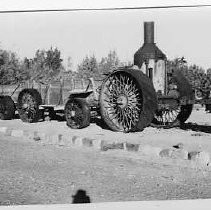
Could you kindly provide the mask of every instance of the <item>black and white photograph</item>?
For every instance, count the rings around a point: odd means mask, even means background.
[[[111,204],[109,208],[121,206],[134,209],[129,204],[145,209],[152,205],[157,207],[168,204],[176,209],[184,207],[209,209],[211,196],[211,1],[205,0],[154,1],[126,0],[106,1],[102,0],[43,0],[0,0],[0,207],[42,206],[67,205],[66,208],[81,206],[95,208],[99,205]]]

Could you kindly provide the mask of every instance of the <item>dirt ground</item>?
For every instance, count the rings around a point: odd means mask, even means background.
[[[92,202],[130,201],[153,200],[186,199],[211,198],[211,167],[203,168],[195,168],[191,166],[190,161],[155,157],[154,158],[136,153],[117,150],[103,152],[90,148],[74,148],[60,147],[53,145],[44,145],[38,142],[28,141],[24,139],[7,136],[0,133],[0,205],[7,205],[32,204],[61,204],[73,202],[73,196],[80,190],[84,190]],[[211,114],[206,113],[200,108],[197,112],[196,108],[183,128],[165,129],[158,129],[150,127],[146,128],[143,132],[130,134],[117,133],[103,129],[100,126],[93,123],[87,128],[80,130],[72,130],[66,126],[65,122],[59,122],[55,121],[47,122],[41,122],[34,124],[26,124],[17,119],[10,121],[0,121],[0,127],[6,126],[16,128],[14,129],[41,130],[51,134],[65,132],[71,134],[83,136],[104,139],[108,141],[124,141],[124,140],[166,148],[178,143],[182,142],[188,151],[199,149],[211,153]]]
[[[163,148],[170,147],[178,143],[183,143],[185,147],[188,151],[195,150],[203,150],[211,153],[211,114],[205,112],[203,107],[202,109],[200,105],[194,107],[194,109],[191,115],[182,128],[162,129],[155,128],[151,127],[147,127],[143,132],[129,133],[124,134],[120,132],[113,132],[109,130],[104,128],[100,123],[91,123],[91,125],[86,128],[78,130],[67,127],[65,121],[45,121],[37,123],[27,124],[29,123],[24,123],[19,119],[12,120],[6,121],[0,121],[0,128],[5,126],[10,128],[43,132],[49,135],[59,134],[76,135],[74,136],[86,137],[104,140],[108,142],[123,142],[125,141],[133,143],[137,143],[145,145],[149,144],[149,145]]]

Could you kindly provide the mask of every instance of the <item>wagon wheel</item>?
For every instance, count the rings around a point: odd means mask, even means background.
[[[0,99],[0,119],[3,120],[10,120],[14,118],[15,114],[15,106],[14,102],[10,96],[2,96]]]
[[[192,90],[192,88],[188,81],[179,70],[175,70],[173,75],[174,83],[176,84],[177,88],[178,97],[176,101],[176,99],[172,99],[174,102],[173,106],[169,106],[169,108],[163,108],[159,110],[156,111],[155,116],[152,123],[153,126],[164,127],[170,127],[177,126],[184,122],[188,119],[191,114],[193,108],[192,104],[181,105],[179,101],[181,97],[185,97],[190,100],[194,99],[194,94]]]
[[[41,96],[37,90],[33,89],[25,89],[21,91],[18,97],[18,112],[20,117],[23,122],[30,122],[28,123],[36,122],[39,120],[40,116],[39,105],[43,104],[42,103],[42,101]]]
[[[102,85],[101,89],[100,98],[100,109],[102,118],[111,130],[118,131],[126,132],[142,130],[151,122],[150,115],[146,108],[147,104],[150,100],[150,93],[148,99],[145,98],[144,89],[140,86],[144,79],[146,81],[148,77],[145,78],[140,71],[132,70],[126,70],[122,71],[117,71],[109,75]],[[151,112],[154,113],[152,108]],[[154,90],[152,88],[152,93]],[[149,116],[145,115],[149,114]]]
[[[90,109],[85,100],[86,99],[77,98],[68,100],[65,106],[65,117],[67,122],[67,126],[68,126],[74,129],[80,129],[89,126],[90,122]]]

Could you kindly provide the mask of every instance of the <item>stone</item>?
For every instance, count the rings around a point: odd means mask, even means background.
[[[64,146],[65,144],[64,138],[62,134],[57,134],[53,135],[49,135],[51,136],[46,135],[44,136],[45,138],[44,142],[47,144],[55,145],[60,146]]]
[[[188,155],[188,159],[197,163],[198,164],[206,166],[208,166],[210,162],[210,157],[209,153],[208,153],[204,151],[191,151],[193,152],[189,152]]]
[[[33,139],[34,136],[33,133],[27,130],[24,130],[23,135],[24,140],[28,141],[32,139]]]
[[[62,134],[56,134],[52,136],[51,137],[51,142],[53,145],[64,146],[65,145],[64,138]]]
[[[37,141],[41,140],[40,136],[39,136],[37,131],[34,131],[34,133],[33,140]]]
[[[176,149],[172,151],[171,158],[178,159],[182,159],[187,160],[188,158],[188,151],[187,151],[183,149]]]
[[[114,143],[114,149],[124,149],[124,143]]]
[[[16,137],[23,137],[24,135],[24,131],[22,130],[13,130],[12,129],[11,136]]]
[[[107,143],[107,142],[103,140],[101,143],[101,151],[106,151],[110,149],[124,149],[124,143],[114,143],[116,142],[111,143]]]
[[[75,144],[75,142],[78,137],[79,136],[73,136],[71,140],[72,140],[72,144]]]
[[[73,137],[74,137],[74,143],[75,143],[77,136],[70,136],[66,134],[62,135],[64,134],[58,134],[58,145],[61,146],[65,146],[70,147],[74,145],[73,142],[72,138],[73,140]]]
[[[96,139],[95,138],[92,142],[94,148],[96,149],[100,149],[101,151],[101,148],[102,140]]]
[[[65,145],[64,136],[62,134],[58,134],[58,145],[60,146],[64,146]]]
[[[73,139],[73,137],[66,134],[67,135],[64,135],[62,136],[64,144],[66,145],[64,146],[72,147],[73,145],[72,137]]]
[[[5,136],[11,136],[12,130],[14,129],[8,128],[7,127],[5,134]]]
[[[57,135],[52,135],[50,138],[50,144],[55,145],[59,144],[58,143],[58,135],[56,134]]]
[[[136,152],[139,151],[140,144],[136,144],[128,143],[126,141],[125,147],[127,151],[132,151]]]
[[[103,140],[101,143],[101,151],[106,151],[110,149],[114,149],[114,144],[112,143],[107,143],[107,142]]]
[[[203,136],[205,134],[199,133],[195,133],[191,134],[191,136]]]
[[[39,136],[35,136],[33,139],[33,140],[38,141],[42,140],[41,139]]]
[[[72,146],[72,142],[71,139],[66,136],[67,135],[62,135],[62,138],[59,142],[59,146],[65,146],[69,147]]]
[[[47,136],[45,133],[37,131],[32,131],[30,132],[29,130],[28,132],[24,132],[26,133],[24,134],[26,138],[32,139],[36,141],[42,141],[47,142],[48,141]]]
[[[93,145],[93,139],[85,138],[82,139],[83,146],[92,147]]]
[[[83,146],[82,138],[80,137],[74,136],[73,135],[72,140],[73,145],[80,147]]]
[[[45,137],[41,137],[41,141],[44,145],[51,144],[51,136],[47,135],[43,136]]]
[[[162,157],[171,157],[172,153],[173,153],[173,149],[169,148],[168,149],[164,149],[160,151],[159,156]]]
[[[0,132],[5,133],[6,133],[7,127],[0,127]]]

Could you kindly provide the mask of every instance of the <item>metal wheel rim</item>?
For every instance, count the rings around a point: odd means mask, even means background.
[[[26,114],[28,119],[30,120],[34,119],[34,118],[36,114],[36,102],[32,96],[30,95],[32,94],[27,93],[23,95],[22,100],[22,107],[21,107],[24,112],[24,114]]]
[[[140,114],[142,110],[142,94],[140,89],[135,79],[131,75],[121,72],[116,74],[110,75],[103,85],[102,90],[101,97],[104,104],[102,106],[107,117],[112,123],[116,125],[117,129],[124,132],[128,132],[135,127],[139,120]]]
[[[83,116],[83,112],[80,106],[76,102],[72,102],[68,104],[66,110],[66,119],[70,122],[71,126],[75,128],[79,128],[80,124],[80,123],[82,120]],[[75,116],[72,115],[73,110],[75,112]]]

